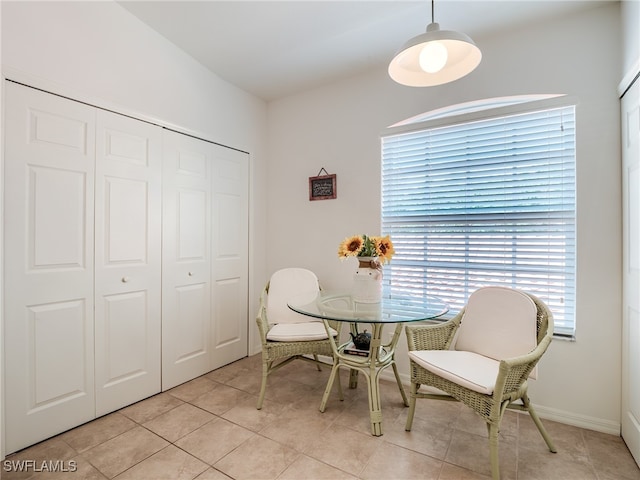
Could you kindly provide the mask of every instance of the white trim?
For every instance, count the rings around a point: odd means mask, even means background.
[[[567,411],[542,406],[534,404],[534,408],[540,417],[553,421],[586,429],[614,435],[620,437],[621,427],[620,422],[598,418]]]
[[[626,91],[630,88],[634,81],[638,81],[640,74],[640,57],[635,62],[633,66],[628,70],[619,84],[617,90],[619,97],[622,97]]]
[[[544,406],[533,404],[536,411],[541,418],[576,427],[600,432],[617,436],[621,435],[621,424],[619,422],[588,416]],[[385,370],[380,376],[381,379],[391,382],[395,384],[396,380],[391,370]],[[400,376],[402,382],[406,387],[410,387],[410,375],[401,373]],[[438,393],[434,390],[432,393]]]
[[[442,126],[449,126],[463,123],[467,123],[515,114],[520,114],[558,107],[562,107],[574,105],[578,105],[578,100],[575,96],[559,94],[561,95],[551,95],[545,98],[494,107],[490,107],[484,110],[479,110],[448,116],[439,116],[433,119],[420,122],[405,124],[397,124],[386,128],[379,136],[385,137],[422,130],[430,129]]]
[[[421,114],[415,116],[392,125],[388,128],[403,126],[425,122],[441,118],[448,118],[459,115],[463,115],[478,111],[484,111],[492,109],[543,100],[564,95],[558,95],[528,94],[524,95],[490,98],[461,103],[447,106]]]

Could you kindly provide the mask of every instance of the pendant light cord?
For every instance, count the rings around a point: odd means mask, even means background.
[[[431,12],[432,14],[432,22],[430,23],[434,23],[434,1],[436,0],[432,0]]]

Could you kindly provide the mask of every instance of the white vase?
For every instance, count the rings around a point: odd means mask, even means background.
[[[354,275],[354,282],[353,286],[352,297],[355,302],[366,303],[377,303],[381,301],[382,291],[382,268],[376,257],[357,257],[359,265]]]

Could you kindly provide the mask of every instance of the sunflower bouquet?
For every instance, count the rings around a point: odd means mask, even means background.
[[[339,245],[338,256],[342,259],[350,257],[376,257],[379,262],[383,264],[390,261],[395,252],[392,241],[389,236],[382,237],[378,236],[356,235],[344,239]]]

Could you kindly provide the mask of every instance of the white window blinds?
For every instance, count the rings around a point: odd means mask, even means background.
[[[499,284],[520,289],[538,296],[549,305],[554,315],[556,334],[573,335],[575,323],[575,280],[576,258],[575,210],[575,106],[554,108],[460,122],[431,128],[403,129],[382,139],[382,231],[392,237],[396,253],[391,263],[385,267],[385,295],[436,295],[448,302],[452,311],[459,311],[473,291],[482,286]]]

